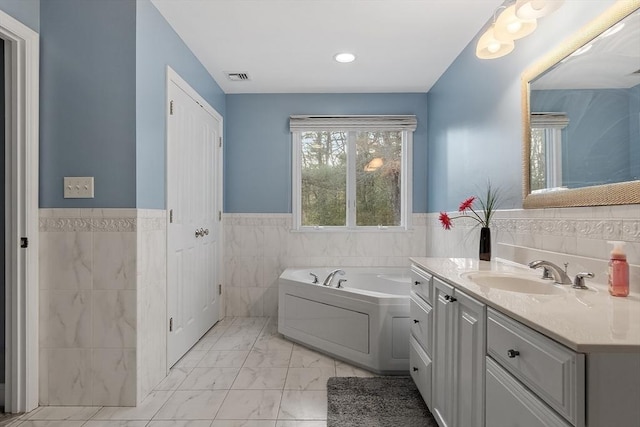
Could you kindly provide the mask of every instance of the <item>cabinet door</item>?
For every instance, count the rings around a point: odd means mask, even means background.
[[[453,411],[453,362],[452,357],[453,345],[452,334],[453,318],[452,305],[449,301],[449,297],[453,294],[453,288],[435,277],[433,281],[434,299],[434,327],[432,385],[432,392],[433,414],[437,420],[440,427],[453,427],[452,419]]]
[[[454,365],[453,371],[454,379],[453,392],[455,405],[453,421],[455,426],[478,427],[484,426],[484,383],[486,347],[485,332],[486,317],[485,312],[485,305],[468,296],[456,289],[451,305],[454,313],[453,324],[453,343]]]

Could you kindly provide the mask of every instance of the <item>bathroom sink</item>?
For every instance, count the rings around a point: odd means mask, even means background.
[[[528,294],[550,295],[557,294],[563,294],[565,290],[557,286],[551,281],[509,273],[487,272],[469,272],[462,274],[462,276],[480,286],[512,292]]]

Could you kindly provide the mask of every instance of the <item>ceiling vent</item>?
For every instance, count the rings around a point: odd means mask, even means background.
[[[226,73],[228,79],[232,81],[249,81],[250,79],[249,75],[245,72],[228,72],[230,73]]]

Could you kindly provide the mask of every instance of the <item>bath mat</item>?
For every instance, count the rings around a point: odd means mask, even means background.
[[[345,377],[330,377],[327,382],[328,402],[327,427],[438,427],[436,422],[423,400],[411,377],[388,376],[371,378]]]

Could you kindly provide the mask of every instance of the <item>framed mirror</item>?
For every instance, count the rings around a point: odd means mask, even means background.
[[[610,205],[640,203],[640,1],[617,2],[612,8],[524,72],[522,76],[523,148],[523,206],[529,208]]]

